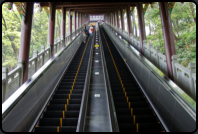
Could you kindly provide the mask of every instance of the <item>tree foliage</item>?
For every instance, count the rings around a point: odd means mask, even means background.
[[[178,58],[180,64],[186,67],[187,67],[189,63],[196,63],[196,6],[194,3],[190,2],[184,2],[183,4],[180,2],[176,2],[174,7],[172,11],[171,17],[172,25],[174,36],[176,51]],[[159,46],[161,47],[161,51],[164,55],[166,53],[165,52],[162,27],[159,9],[158,3],[154,5],[154,9],[149,6],[144,16],[145,22],[145,26],[147,26],[149,31],[149,35],[147,35],[147,42],[152,42],[152,43],[154,47]]]
[[[7,3],[3,3],[2,8],[2,66],[6,66],[7,67],[9,72],[14,69],[17,65],[20,44],[21,32],[21,27],[22,21],[20,16],[14,4],[12,10],[8,10],[7,5]],[[34,4],[34,9],[32,23],[31,35],[30,48],[29,58],[33,57],[33,50],[38,50],[39,53],[41,50],[41,46],[45,46],[45,48],[47,47],[48,33],[48,29],[49,19],[44,9],[43,9],[40,13],[39,8],[37,3]],[[55,39],[59,37],[61,37],[61,16],[56,10],[55,21],[55,26],[54,37]],[[66,18],[66,34],[68,30],[68,22],[69,18],[67,13]]]

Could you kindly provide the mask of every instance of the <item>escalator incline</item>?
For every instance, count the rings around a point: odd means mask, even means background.
[[[35,128],[34,132],[76,132],[77,125],[82,98],[83,91],[84,87],[85,78],[86,76],[90,51],[91,47],[91,43],[92,37],[87,37],[86,42],[86,43],[82,42],[79,48],[70,64],[59,84],[48,105],[47,104],[47,108],[44,112],[43,115],[39,121],[38,125]]]
[[[139,87],[135,79],[125,64],[124,61],[117,50],[105,31],[102,27],[100,27],[100,31],[104,52],[107,67],[112,93],[114,103],[115,107],[118,124],[120,132],[164,132],[164,129],[156,116],[146,98]]]

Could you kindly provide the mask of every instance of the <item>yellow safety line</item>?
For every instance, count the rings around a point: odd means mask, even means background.
[[[67,111],[67,105],[65,103],[65,111]]]
[[[115,62],[110,49],[105,36],[103,32],[103,29],[102,31],[103,35],[108,48],[110,54],[115,67],[117,74],[123,89],[124,94],[125,92],[125,96],[127,99],[128,104],[129,102],[129,110],[130,108],[130,102],[128,100],[127,92],[125,90],[124,84],[123,84],[118,70]]]
[[[59,126],[57,126],[57,132],[59,132]]]
[[[133,115],[134,123],[135,125],[135,115]]]
[[[63,111],[63,118],[65,118],[65,111]]]
[[[60,118],[60,125],[62,128],[62,118]]]
[[[133,108],[131,108],[131,115],[133,115]]]
[[[138,131],[138,124],[137,122],[136,127],[137,133]]]
[[[71,98],[70,94],[72,94],[73,86],[74,88],[75,83],[78,73],[79,70],[84,56],[84,54],[86,50],[90,37],[89,38],[85,47],[81,60],[79,64],[77,72],[72,86],[70,92],[70,93],[67,100],[67,104],[65,104],[65,111],[67,111],[67,106],[69,103],[69,99]],[[59,127],[57,127],[57,133],[59,131]],[[62,118],[60,119],[61,121],[61,127],[62,125]],[[65,116],[63,112],[63,114],[63,119]]]

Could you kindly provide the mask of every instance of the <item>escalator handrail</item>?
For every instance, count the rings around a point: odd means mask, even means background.
[[[84,30],[82,30],[82,32],[75,37],[67,46],[60,50],[43,65],[37,72],[32,75],[32,77],[31,77],[23,84],[6,100],[4,102],[2,105],[2,121],[12,109],[20,100],[26,93],[36,82],[42,75],[45,71],[46,72],[55,61],[66,49],[70,47],[73,42],[81,35]]]
[[[103,49],[102,41],[100,33],[100,27],[99,29],[99,41],[101,49],[101,53],[103,68],[104,74],[105,84],[107,91],[109,103],[109,105],[111,120],[112,128],[113,132],[119,132],[119,128],[117,118],[114,104],[113,97],[111,90],[111,86],[110,84],[108,72],[106,64],[106,62]]]
[[[91,75],[90,76],[91,72],[92,63],[91,59],[92,61],[93,51],[93,46],[95,34],[95,31],[92,38],[91,48],[90,51],[88,64],[87,71],[85,79],[85,82],[83,92],[81,104],[79,114],[79,118],[78,120],[76,132],[84,132],[85,122],[86,118],[87,104],[88,100],[89,88],[90,79]]]

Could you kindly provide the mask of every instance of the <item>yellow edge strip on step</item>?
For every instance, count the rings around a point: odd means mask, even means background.
[[[62,128],[62,118],[60,118],[60,125]]]
[[[137,122],[136,127],[137,133],[138,131],[138,124]]]
[[[63,118],[65,118],[65,111],[63,111]]]
[[[67,106],[69,103],[69,99],[67,99]]]
[[[135,125],[135,115],[133,115],[134,123]]]
[[[131,115],[133,115],[133,108],[131,108]]]
[[[105,40],[110,54],[115,67],[117,74],[122,86],[123,90],[124,93],[125,91],[125,96],[127,99],[127,101],[129,105],[129,110],[130,108],[130,102],[128,102],[128,99],[127,92],[126,92],[123,84],[118,70],[115,62],[110,49],[105,36],[102,30],[103,35]],[[131,109],[131,116],[133,113],[133,109]],[[134,117],[134,124],[135,122],[135,115]],[[125,60],[126,62],[126,59]]]
[[[67,111],[67,105],[65,103],[65,111]]]
[[[57,132],[59,132],[59,126],[57,126]]]

